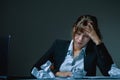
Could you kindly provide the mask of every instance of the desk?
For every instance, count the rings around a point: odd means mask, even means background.
[[[19,77],[15,76],[17,77],[13,76],[15,77],[9,77],[6,79],[3,80],[120,80],[120,77],[116,77],[102,76],[86,76],[82,78],[78,78],[66,77],[68,78],[60,77],[53,78],[43,79],[36,79],[32,77]]]

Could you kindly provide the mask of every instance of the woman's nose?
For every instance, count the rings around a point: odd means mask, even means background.
[[[83,35],[81,34],[78,38],[79,41],[82,41],[83,39]]]

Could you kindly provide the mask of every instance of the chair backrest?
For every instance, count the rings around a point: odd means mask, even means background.
[[[10,39],[10,35],[8,36],[0,36],[0,75],[7,75],[8,69],[8,51]]]

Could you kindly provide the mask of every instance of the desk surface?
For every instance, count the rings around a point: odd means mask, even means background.
[[[7,77],[5,77],[7,78],[3,80],[90,80],[88,79],[93,80],[107,80],[105,79],[110,80],[114,80],[112,79],[116,80],[120,80],[120,75],[119,77],[115,77],[103,76],[84,76],[83,78],[79,78],[67,77],[66,78],[64,77],[49,78],[45,79],[36,79],[32,77],[23,77],[13,76],[11,77],[12,76]],[[1,80],[1,79],[0,78],[0,80]]]

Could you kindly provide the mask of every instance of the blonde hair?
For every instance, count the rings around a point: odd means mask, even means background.
[[[74,37],[77,32],[83,32],[83,27],[88,25],[86,24],[89,22],[92,22],[90,23],[94,26],[93,27],[100,39],[102,39],[102,37],[100,31],[98,27],[97,18],[95,16],[87,15],[83,15],[79,17],[78,18],[76,22],[75,22],[73,26],[73,30],[72,37]]]

